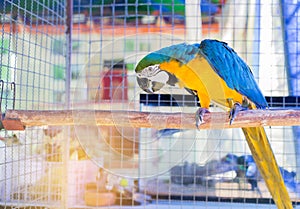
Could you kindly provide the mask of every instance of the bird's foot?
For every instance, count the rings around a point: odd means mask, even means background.
[[[205,113],[209,113],[209,110],[205,108],[199,108],[196,113],[195,115],[196,125],[196,126],[199,130],[199,126],[203,123],[204,123],[204,115]]]
[[[248,109],[248,107],[245,107],[243,106],[239,103],[234,103],[234,104],[231,109],[230,112],[229,117],[230,121],[229,124],[231,125],[237,115],[240,111],[243,111]]]

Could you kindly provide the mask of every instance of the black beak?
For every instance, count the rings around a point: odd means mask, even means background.
[[[153,92],[159,91],[165,84],[160,82],[157,82],[153,81],[152,84],[152,88]]]
[[[137,77],[137,80],[138,84],[142,90],[143,90],[148,93],[152,94],[157,91],[161,89],[165,84],[163,83],[152,81],[146,78],[141,78]]]
[[[149,79],[145,78],[141,78],[137,77],[137,80],[138,84],[142,90],[143,90],[148,93],[153,93],[153,91],[151,91],[151,81]]]

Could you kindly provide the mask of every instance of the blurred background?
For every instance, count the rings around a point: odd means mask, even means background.
[[[240,129],[202,130],[161,130],[115,126],[96,126],[94,111],[109,110],[118,125],[119,111],[145,111],[167,113],[195,113],[199,104],[196,99],[183,89],[176,87],[164,87],[157,95],[148,95],[140,89],[136,82],[134,67],[143,56],[152,51],[178,43],[200,43],[204,38],[216,39],[227,42],[249,65],[271,108],[298,108],[298,98],[300,91],[299,1],[289,0],[85,0],[2,0],[0,4],[0,68],[1,108],[2,114],[11,109],[33,111],[37,116],[44,110],[75,110],[73,116],[75,126],[33,126],[21,131],[1,129],[0,134],[0,205],[7,207],[50,207],[79,208],[120,205],[125,208],[140,205],[144,207],[188,207],[199,204],[205,207],[254,207],[274,207],[267,189],[257,169],[243,135]],[[292,200],[297,203],[299,198],[300,162],[300,127],[277,126],[265,128]],[[90,114],[83,115],[78,113],[83,109],[91,110]],[[213,106],[211,111],[222,111],[217,107]],[[167,121],[151,121],[163,124]]]

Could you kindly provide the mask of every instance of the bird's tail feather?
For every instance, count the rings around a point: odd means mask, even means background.
[[[261,174],[264,179],[269,191],[273,198],[278,208],[279,209],[289,209],[293,208],[288,192],[286,188],[274,155],[269,142],[267,136],[263,127],[247,127],[242,129],[246,138],[248,145],[252,153],[254,159]]]

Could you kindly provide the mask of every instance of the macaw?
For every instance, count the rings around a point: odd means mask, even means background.
[[[154,52],[150,53],[140,60],[136,66],[135,70],[138,84],[145,92],[153,93],[159,90],[166,84],[173,86],[177,85],[187,90],[199,98],[200,103],[200,107],[196,113],[196,126],[198,127],[203,121],[203,116],[208,111],[211,101],[218,104],[230,111],[230,122],[231,124],[238,112],[247,109],[264,109],[268,107],[266,100],[258,86],[249,67],[227,43],[218,40],[204,39],[201,43],[189,44],[183,43],[166,47]],[[257,166],[263,178],[274,201],[279,209],[286,208],[293,208],[291,201],[266,134],[264,127],[243,127],[242,129],[251,152]]]

